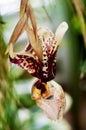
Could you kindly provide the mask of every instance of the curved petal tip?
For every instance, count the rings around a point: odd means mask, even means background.
[[[63,22],[60,24],[62,28],[64,28],[66,31],[68,29],[68,25],[67,22],[63,21],[65,22]]]
[[[56,31],[55,35],[57,42],[57,46],[60,44],[64,35],[68,29],[68,26],[67,21],[66,23],[65,21],[61,23],[58,27]]]

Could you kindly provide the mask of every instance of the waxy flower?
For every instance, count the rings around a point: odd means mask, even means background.
[[[68,28],[68,26],[66,22],[62,22],[58,27],[55,33],[55,35],[53,32],[46,28],[40,27],[41,28],[37,28],[34,14],[30,4],[28,1],[29,0],[23,0],[21,1],[20,12],[20,19],[15,28],[12,35],[10,40],[8,46],[6,53],[9,53],[9,56],[10,62],[16,64],[22,68],[28,71],[31,75],[39,79],[34,83],[34,84],[32,88],[32,97],[35,101],[36,99],[37,104],[47,115],[50,119],[54,119],[55,120],[60,118],[63,114],[65,106],[65,97],[62,89],[60,85],[59,85],[54,81],[50,81],[55,78],[56,70],[56,55],[58,47],[61,42],[64,35]],[[19,37],[25,30],[26,32],[29,40],[26,47],[20,52],[14,52],[13,47]],[[30,27],[28,23],[28,18],[31,22],[32,26],[32,28]]]

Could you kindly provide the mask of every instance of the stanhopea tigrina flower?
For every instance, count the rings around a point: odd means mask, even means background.
[[[28,0],[21,0],[20,13],[20,18],[15,28],[11,37],[7,48],[6,53],[9,53],[9,58],[11,63],[17,64],[17,65],[26,70],[33,76],[37,78],[37,80],[32,87],[32,97],[35,101],[36,100],[38,106],[46,113],[49,118],[55,120],[60,118],[63,114],[65,106],[65,96],[63,91],[60,85],[58,85],[55,81],[51,80],[55,78],[56,70],[56,55],[58,47],[61,42],[64,35],[68,28],[68,26],[66,22],[62,22],[58,27],[55,33],[55,34],[47,28],[45,28],[41,27],[37,28],[34,14],[30,4]],[[14,52],[14,44],[15,44],[17,40],[24,31],[26,31],[28,39],[28,42],[25,48],[20,52]],[[29,19],[33,27],[31,27],[29,26],[28,21]]]

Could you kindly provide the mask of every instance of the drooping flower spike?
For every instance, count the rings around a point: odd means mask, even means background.
[[[37,28],[36,22],[35,18],[34,13],[31,6],[29,1],[27,0],[21,0],[20,11],[20,18],[15,28],[11,37],[7,48],[6,53],[9,53],[9,56],[10,62],[16,64],[22,68],[28,71],[29,73],[37,78],[39,78],[38,79],[32,88],[32,97],[35,101],[36,100],[38,106],[43,109],[50,119],[54,119],[54,120],[58,118],[58,120],[63,113],[65,104],[65,97],[61,88],[62,87],[55,87],[60,85],[56,85],[55,81],[50,81],[55,78],[56,70],[56,54],[58,47],[61,42],[64,35],[68,28],[68,26],[66,22],[62,22],[57,29],[55,34],[50,31],[49,29],[41,27],[39,28]],[[14,52],[13,47],[17,40],[24,31],[28,32],[27,33],[28,39],[29,40],[25,48],[20,52]],[[28,19],[30,21],[32,26],[31,27],[28,23]],[[52,99],[49,97],[53,97]],[[53,108],[52,106],[53,103]],[[49,112],[50,109],[50,114]],[[56,113],[56,117],[55,115]]]

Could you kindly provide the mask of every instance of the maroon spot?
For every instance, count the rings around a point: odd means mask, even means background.
[[[30,50],[32,48],[30,42],[29,44],[25,50],[26,51]]]
[[[24,58],[24,55],[19,55],[18,53],[17,57],[20,58]]]
[[[24,67],[26,64],[27,63],[23,63]]]

